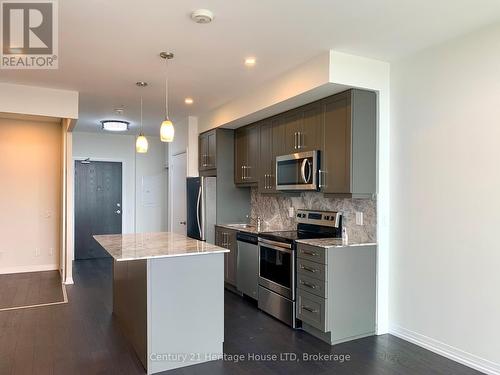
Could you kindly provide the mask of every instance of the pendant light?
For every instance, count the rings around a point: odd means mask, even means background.
[[[169,118],[168,97],[168,60],[173,59],[174,55],[173,53],[161,52],[160,55],[161,58],[165,59],[167,68],[165,83],[165,119],[162,123],[160,129],[160,138],[162,142],[172,142],[174,139],[175,130],[172,122]]]
[[[143,98],[141,94],[140,105],[140,125],[141,127],[140,132],[136,140],[136,152],[139,153],[147,153],[148,149],[148,141],[143,132]],[[140,81],[135,84],[139,87],[143,87],[147,86],[147,82]]]

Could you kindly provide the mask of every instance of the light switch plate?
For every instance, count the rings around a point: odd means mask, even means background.
[[[295,216],[295,212],[294,207],[289,207],[288,214],[289,218],[293,218]]]
[[[356,212],[356,224],[359,225],[364,225],[363,222],[363,212]]]

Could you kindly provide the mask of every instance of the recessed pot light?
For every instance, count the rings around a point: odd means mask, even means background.
[[[256,63],[256,61],[255,57],[247,57],[245,60],[245,65],[250,67],[255,65]]]
[[[102,129],[107,131],[118,132],[127,131],[129,128],[129,122],[125,121],[117,120],[102,120],[101,123]]]
[[[193,99],[188,97],[189,98],[185,98],[185,101],[184,99],[185,104],[193,104],[194,100],[193,102]]]

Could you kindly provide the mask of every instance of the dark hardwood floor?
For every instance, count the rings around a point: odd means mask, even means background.
[[[0,275],[0,309],[11,308],[34,305],[60,302],[64,301],[59,271],[54,271],[32,272],[27,273],[9,274]]]
[[[0,312],[0,374],[87,374],[144,374],[144,370],[112,318],[111,259],[98,259],[75,262],[74,271],[75,286],[67,286],[69,304],[21,310]],[[301,358],[304,353],[350,355],[350,361],[279,361],[275,362],[246,360],[238,362],[216,361],[167,372],[166,374],[384,374],[476,374],[480,373],[390,335],[385,335],[357,340],[332,347],[301,331],[294,331],[255,308],[254,304],[226,291],[225,298],[225,340],[224,349],[226,353],[247,355],[251,353],[295,353]]]

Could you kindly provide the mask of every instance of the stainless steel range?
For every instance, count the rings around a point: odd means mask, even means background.
[[[297,210],[296,218],[298,223],[296,231],[263,232],[259,234],[259,278],[258,307],[262,310],[293,327],[297,327],[295,303],[296,297],[296,240],[301,239],[324,238],[340,238],[342,231],[342,215],[338,212],[315,211],[309,210]]]

